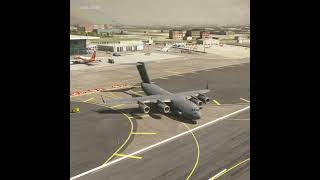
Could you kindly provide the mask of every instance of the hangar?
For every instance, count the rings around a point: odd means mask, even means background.
[[[87,36],[71,35],[70,36],[70,55],[77,55],[86,54],[87,44],[87,40],[96,39],[100,39],[100,37]]]

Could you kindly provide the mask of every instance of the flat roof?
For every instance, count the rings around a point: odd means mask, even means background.
[[[84,40],[91,39],[100,39],[100,37],[88,36],[73,35],[70,35],[70,40],[82,40],[86,39]]]

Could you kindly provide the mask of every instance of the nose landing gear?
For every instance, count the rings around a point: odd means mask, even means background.
[[[197,121],[195,120],[191,120],[191,124],[197,124]]]

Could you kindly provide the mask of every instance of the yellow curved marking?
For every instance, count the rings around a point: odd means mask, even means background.
[[[130,117],[122,111],[117,109],[111,108],[111,109],[115,110],[119,112],[125,116],[126,116],[130,123],[131,127],[129,134],[127,138],[123,144],[115,151],[116,152],[112,154],[103,164],[105,164],[109,162],[114,156],[116,154],[122,149],[129,140],[132,134],[133,130],[133,123]],[[105,107],[109,108],[111,107],[106,106]]]
[[[245,163],[245,162],[250,160],[250,158],[248,158],[244,160],[233,166],[225,171],[221,174],[215,178],[211,178],[210,180],[213,180],[218,178],[222,176],[233,169],[242,164]]]
[[[103,107],[107,107],[108,108],[119,112],[125,116],[129,120],[131,127],[129,134],[127,138],[123,144],[107,159],[103,164],[105,164],[111,160],[114,156],[116,154],[122,149],[129,140],[132,134],[133,130],[133,123],[131,119],[132,117],[129,116],[122,111],[108,106],[104,106],[100,104],[87,102],[86,103],[98,105]]]
[[[195,164],[192,170],[186,179],[187,180],[189,179],[194,172],[198,164],[200,155],[200,149],[199,144],[193,132],[191,132],[192,135],[196,143],[197,147],[197,159]],[[185,126],[189,131],[190,129],[187,125],[183,123],[184,127]]]

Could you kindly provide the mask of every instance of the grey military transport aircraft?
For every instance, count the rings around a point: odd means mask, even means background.
[[[207,89],[203,90],[199,90],[191,91],[176,93],[171,93],[152,83],[151,82],[147,73],[145,65],[143,62],[137,62],[137,68],[139,72],[142,81],[140,86],[147,96],[122,99],[104,100],[101,95],[102,100],[106,105],[119,104],[137,104],[140,110],[144,113],[149,113],[150,109],[150,105],[154,105],[158,108],[160,112],[165,114],[170,113],[178,115],[183,117],[191,121],[195,125],[201,116],[200,110],[200,106],[204,103],[209,103],[210,99],[206,96],[204,94],[210,91],[207,83]]]

